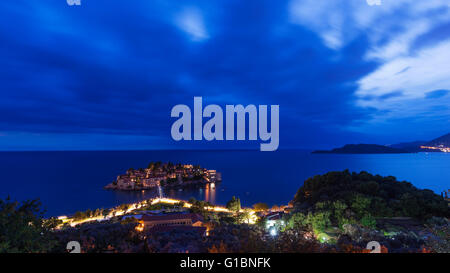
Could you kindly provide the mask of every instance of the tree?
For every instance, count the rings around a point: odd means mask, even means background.
[[[38,253],[49,252],[57,243],[50,231],[58,224],[58,221],[44,221],[43,216],[44,212],[40,209],[41,203],[37,200],[31,200],[20,203],[11,201],[9,197],[5,200],[0,200],[0,253]]]
[[[315,234],[317,235],[322,232],[331,225],[331,223],[329,219],[330,216],[330,212],[319,212],[313,213],[309,212],[307,216],[306,221],[311,227]]]
[[[376,228],[376,221],[374,217],[371,216],[373,215],[367,214],[363,216],[361,220],[361,225],[366,226],[364,227],[372,228],[372,229]]]
[[[414,187],[411,183],[404,181],[397,181],[395,177],[389,176],[385,177],[378,175],[372,175],[363,171],[359,173],[351,172],[347,170],[341,172],[330,172],[323,175],[318,175],[307,179],[297,192],[292,203],[295,210],[300,210],[315,211],[314,205],[321,202],[331,202],[339,201],[341,204],[334,210],[337,214],[332,216],[333,223],[337,220],[342,223],[351,220],[355,220],[360,221],[367,213],[374,217],[392,217],[396,216],[407,217],[412,217],[421,220],[427,220],[433,216],[440,217],[450,217],[450,213],[447,202],[440,196],[429,190],[421,190]]]
[[[218,247],[215,243],[212,247],[208,248],[208,253],[229,253],[229,249],[228,251],[226,244],[225,245],[223,241],[221,241]]]
[[[238,213],[236,216],[238,223],[250,223],[252,216],[250,210],[246,209],[243,211]]]
[[[86,214],[84,212],[78,211],[74,213],[73,218],[75,220],[81,220],[87,218]]]
[[[301,229],[306,227],[307,225],[306,219],[306,215],[302,213],[298,212],[299,213],[293,213],[287,221],[286,224],[286,229]]]
[[[265,211],[269,209],[268,205],[265,203],[257,203],[253,205],[254,210],[257,211]]]
[[[340,227],[343,227],[341,226],[350,222],[349,219],[346,218],[345,213],[345,212],[348,207],[345,203],[339,200],[335,201],[334,201],[331,205],[333,213],[332,215],[334,218],[335,223]]]
[[[370,199],[359,194],[357,194],[353,200],[353,201],[351,205],[352,210],[361,218],[366,214],[371,203],[371,201]]]
[[[241,207],[240,199],[233,196],[231,200],[226,204],[226,208],[232,211],[236,212],[240,211]]]

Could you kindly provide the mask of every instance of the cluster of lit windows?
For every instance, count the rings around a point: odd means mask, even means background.
[[[188,221],[179,221],[177,222],[161,223],[156,224],[153,226],[164,226],[179,225],[187,225],[192,224]]]

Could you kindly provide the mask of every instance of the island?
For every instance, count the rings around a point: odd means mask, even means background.
[[[323,153],[330,154],[390,154],[411,153],[406,150],[380,145],[374,144],[348,144],[340,148],[336,148],[331,150],[320,150],[314,151],[311,153],[320,154],[325,154]]]
[[[126,173],[118,176],[116,180],[104,187],[105,189],[124,190],[141,190],[157,188],[161,186],[165,187],[195,185],[221,182],[221,173],[214,170],[209,170],[198,165],[184,164],[179,163],[175,164],[171,163],[151,162],[146,169],[140,168],[136,170],[132,168],[128,169]]]

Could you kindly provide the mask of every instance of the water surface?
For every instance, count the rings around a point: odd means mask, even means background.
[[[216,169],[222,173],[223,182],[219,184],[213,189],[207,187],[180,191],[176,190],[165,190],[165,195],[187,200],[192,197],[223,205],[234,195],[239,196],[243,205],[248,206],[258,202],[264,202],[270,205],[288,203],[306,178],[331,171],[340,171],[346,169],[353,171],[365,170],[373,174],[392,175],[401,180],[409,181],[419,188],[429,188],[437,193],[450,188],[450,154],[440,153],[352,155],[322,154],[311,154],[305,151],[291,150],[281,150],[274,152],[246,151],[121,151],[57,152],[0,152],[0,198],[4,198],[8,195],[17,200],[40,198],[49,216],[68,214],[81,210],[111,207],[120,204],[150,198],[157,195],[157,191],[133,192],[123,192],[104,190],[103,186],[113,181],[117,175],[123,173],[130,168],[146,167],[150,161],[157,161],[192,164],[199,164],[209,169]]]

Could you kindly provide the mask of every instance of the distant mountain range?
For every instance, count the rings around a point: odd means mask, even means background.
[[[340,148],[336,148],[328,151],[323,151],[319,150],[312,153],[322,153],[343,154],[380,154],[403,153],[409,153],[409,151],[401,149],[394,148],[386,146],[374,144],[348,144]]]
[[[402,143],[391,145],[389,146],[393,148],[408,150],[406,151],[413,152],[442,152],[438,149],[422,148],[420,147],[446,148],[445,147],[449,148],[450,146],[450,133],[448,134],[447,134],[430,141],[417,141],[406,143]]]
[[[443,148],[450,148],[450,133],[430,141],[417,141],[404,143],[400,143],[391,145],[363,144],[348,144],[342,147],[329,150],[317,150],[312,153],[321,153],[344,154],[381,154],[404,153],[431,152],[441,152]],[[428,148],[421,148],[426,147]]]
[[[425,146],[428,142],[429,141],[416,141],[412,142],[407,142],[390,145],[387,146],[398,149],[402,149],[412,153],[424,151],[424,149],[421,148],[421,146]],[[429,150],[431,152],[437,151],[438,150],[425,149],[425,150]]]
[[[424,146],[432,146],[436,147],[441,145],[445,147],[450,147],[450,133],[435,139],[425,144]]]

